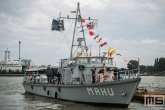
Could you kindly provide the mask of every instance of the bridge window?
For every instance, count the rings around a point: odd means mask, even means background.
[[[107,61],[106,59],[106,63],[113,63],[112,59],[108,59]]]
[[[79,59],[79,64],[82,63],[90,63],[90,58],[83,58]]]
[[[92,58],[91,61],[93,63],[100,63],[101,62],[100,58]]]

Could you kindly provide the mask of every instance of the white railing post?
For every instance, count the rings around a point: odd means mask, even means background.
[[[117,73],[117,82],[118,80],[118,71]]]
[[[111,82],[111,77],[112,79],[111,73],[109,73],[109,77],[107,78],[109,78],[109,82]]]
[[[126,79],[126,70],[125,72],[125,81]]]
[[[130,79],[130,74],[128,69],[128,79]]]

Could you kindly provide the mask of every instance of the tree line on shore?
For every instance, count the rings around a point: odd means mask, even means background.
[[[19,71],[18,69],[14,71],[10,69],[8,71],[4,70],[0,70],[0,74],[24,74],[24,71]],[[35,74],[45,74],[46,72],[46,70],[40,70],[36,71],[32,71],[27,73],[32,74],[34,73]],[[56,75],[58,71],[58,68],[51,68],[53,76],[54,75]]]
[[[23,72],[18,70],[14,71],[13,72],[10,68],[9,71],[4,70],[0,70],[0,74],[23,74]]]
[[[140,65],[140,69],[141,73],[151,73],[149,74],[156,73],[165,72],[165,58],[161,57],[162,58],[156,58],[155,61],[154,65],[146,65],[148,66],[144,65]],[[132,65],[128,64],[127,63],[127,67],[129,70],[133,69],[137,69],[138,68],[138,64],[139,62],[135,60],[130,60],[129,63],[130,61]],[[119,70],[123,71],[127,69],[126,68],[122,68]]]

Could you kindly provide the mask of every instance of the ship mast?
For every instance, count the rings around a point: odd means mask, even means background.
[[[83,25],[81,21],[82,21],[80,9],[79,5],[80,7],[79,1],[77,4],[76,17],[74,18],[69,18],[69,14],[67,17],[61,17],[61,13],[59,17],[60,18],[73,19],[75,19],[75,24],[73,33],[73,37],[72,42],[70,56],[70,60],[74,59],[73,58],[73,47],[76,46],[81,46],[82,49],[82,46],[80,45],[74,45],[74,41],[76,28],[77,26],[77,22],[81,22],[81,27],[82,25],[81,29],[82,27],[83,38],[80,39],[84,39],[81,41],[84,41],[86,53],[86,57],[88,54],[87,53],[88,49],[86,45],[86,41],[84,31],[83,32],[84,28],[83,30]],[[87,20],[96,20],[94,19],[90,19],[90,16],[89,19],[84,19]]]
[[[74,43],[73,45],[74,42],[75,32],[77,24],[77,20],[79,19],[81,23],[82,28],[83,31],[83,27],[82,25],[83,25],[81,21],[81,14],[79,6],[80,5],[78,1],[76,13],[76,18],[75,16],[76,20],[75,18],[75,23],[73,35],[72,43],[70,55],[70,57],[71,61],[73,57],[72,53],[73,55],[73,49]],[[83,34],[84,42],[86,50],[86,54],[87,56],[87,52],[86,43],[84,31],[83,32],[82,30]],[[78,14],[79,12],[79,16]]]

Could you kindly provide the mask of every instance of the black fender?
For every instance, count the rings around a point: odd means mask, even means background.
[[[31,85],[31,89],[33,89],[33,85]]]
[[[48,96],[50,93],[48,89],[47,94]]]
[[[57,99],[58,94],[56,90],[55,95],[55,99]]]
[[[46,86],[45,86],[43,88],[46,92]]]

